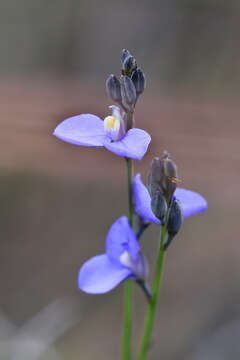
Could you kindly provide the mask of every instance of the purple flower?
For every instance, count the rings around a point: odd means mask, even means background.
[[[80,289],[86,293],[97,294],[105,293],[116,287],[119,283],[128,278],[141,279],[146,279],[148,272],[148,268],[146,258],[142,253],[134,231],[132,229],[126,216],[123,216],[114,222],[110,229],[106,239],[106,250],[105,254],[98,255],[93,257],[83,264],[79,272],[78,283]]]
[[[135,204],[135,213],[147,222],[160,224],[159,220],[153,213],[151,207],[151,200],[150,195],[146,187],[143,183],[141,179],[141,175],[137,174],[134,179],[133,184],[133,189]],[[180,201],[184,218],[186,218],[193,215],[206,210],[207,208],[207,201],[199,194],[195,192],[181,188],[177,188],[174,193],[174,197]]]
[[[133,128],[127,131],[126,130],[126,123],[125,118],[121,113],[119,108],[113,105],[109,107],[112,109],[112,115],[105,118],[104,121],[95,115],[91,114],[83,114],[71,117],[65,120],[58,125],[54,131],[54,135],[64,141],[79,146],[104,147],[117,155],[138,160],[141,160],[146,152],[151,139],[150,135],[143,130],[137,128]]]

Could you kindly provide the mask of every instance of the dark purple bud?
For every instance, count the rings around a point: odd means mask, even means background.
[[[167,228],[168,232],[169,235],[174,236],[178,233],[181,227],[183,222],[183,218],[182,209],[180,202],[178,200],[174,199],[172,203],[169,215]]]
[[[155,157],[152,161],[150,167],[150,172],[147,179],[147,186],[151,197],[153,197],[156,192],[160,190],[163,195],[164,192],[161,187],[162,178],[164,177],[163,166],[163,164],[159,158]]]
[[[139,68],[137,68],[137,70],[133,72],[132,76],[132,80],[135,86],[137,95],[140,95],[144,90],[146,86],[146,80],[144,72]]]
[[[137,64],[136,60],[133,56],[129,55],[131,56],[126,57],[123,63],[123,73],[128,76],[131,76],[133,72],[137,69]]]
[[[177,168],[175,163],[169,158],[169,154],[166,152],[164,152],[162,159],[163,162],[165,179],[164,179],[166,190],[166,195],[170,203],[172,199],[172,198],[177,186],[178,181],[179,183],[178,177]]]
[[[127,49],[123,49],[121,53],[120,59],[122,64],[123,64],[126,58],[132,55],[130,53]]]
[[[133,110],[136,100],[136,90],[134,85],[131,79],[127,76],[123,76],[122,78],[121,89],[122,100],[125,107],[127,108],[131,111]]]
[[[169,215],[167,228],[168,232],[168,236],[167,240],[164,245],[164,250],[168,250],[167,249],[171,243],[175,236],[179,231],[182,225],[183,221],[183,214],[180,202],[178,200],[174,199],[172,203]]]
[[[118,103],[122,101],[121,92],[121,86],[120,82],[116,76],[112,74],[108,77],[108,78],[106,82],[106,90],[109,96],[113,100]]]
[[[151,207],[154,214],[161,222],[162,226],[164,223],[164,222],[167,212],[167,205],[165,197],[159,192],[161,191],[156,191],[153,195],[151,199]]]

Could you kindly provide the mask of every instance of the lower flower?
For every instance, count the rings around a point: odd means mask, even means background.
[[[137,280],[145,280],[148,275],[148,266],[147,261],[141,250],[135,234],[130,225],[126,215],[116,220],[110,229],[106,239],[106,253],[99,255],[93,257],[83,264],[79,271],[78,284],[79,288],[86,293],[95,294],[101,294],[110,291],[123,281],[129,278]]]

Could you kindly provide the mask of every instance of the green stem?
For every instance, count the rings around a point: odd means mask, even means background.
[[[134,226],[134,208],[133,189],[132,185],[133,179],[133,160],[128,158],[126,158],[127,163],[128,175],[128,199],[129,217],[129,221],[132,227]]]
[[[154,281],[152,299],[148,306],[148,307],[145,319],[145,325],[142,339],[138,356],[137,360],[145,360],[146,356],[149,346],[151,333],[153,328],[153,325],[157,307],[158,297],[164,262],[166,252],[164,249],[164,244],[166,239],[167,231],[167,223],[169,211],[168,211],[165,224],[162,228],[160,240],[160,247],[155,276]]]
[[[131,341],[132,319],[132,313],[133,291],[133,283],[130,279],[125,282],[125,303],[124,326],[123,343],[122,358],[124,360],[131,360]],[[133,191],[132,187],[133,175],[133,163],[132,159],[126,158],[127,163],[128,183],[128,197],[129,217],[129,221],[132,227],[134,226],[134,208]]]

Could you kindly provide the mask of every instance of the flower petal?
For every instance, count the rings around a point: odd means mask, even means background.
[[[151,139],[150,135],[146,131],[136,128],[128,130],[124,137],[117,141],[111,142],[111,138],[106,138],[103,145],[109,150],[117,155],[138,160],[142,159],[146,152]]]
[[[81,290],[87,293],[92,294],[101,294],[110,291],[114,288],[121,282],[127,278],[131,273],[128,269],[115,263],[110,260],[106,254],[101,254],[103,255],[98,255],[90,259],[84,263],[80,270],[78,280],[78,285]]]
[[[177,188],[174,194],[174,195],[180,202],[182,207],[184,219],[185,218],[206,210],[207,208],[207,202],[201,195],[196,192],[181,188]]]
[[[120,264],[120,258],[124,251],[127,250],[132,260],[135,262],[137,261],[139,250],[140,252],[140,247],[135,234],[129,223],[127,216],[123,216],[115,221],[111,227],[108,233],[106,241],[106,252],[109,258]]]
[[[106,136],[104,131],[104,127],[103,122],[100,118],[95,115],[91,114],[83,114],[74,116],[65,120],[58,125],[54,131],[53,135],[54,135],[64,141],[73,144],[83,146],[102,147]]]
[[[151,207],[151,200],[150,195],[146,187],[143,183],[141,179],[141,175],[137,174],[134,179],[133,182],[133,189],[135,205],[135,213],[147,221],[151,223],[155,223],[160,224],[160,220],[153,214]]]

